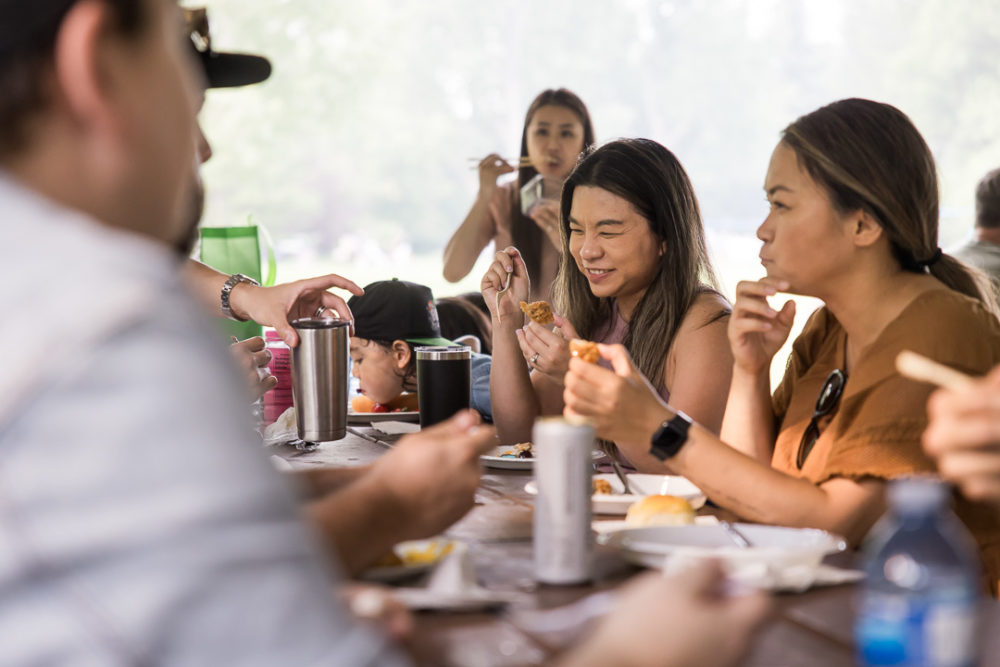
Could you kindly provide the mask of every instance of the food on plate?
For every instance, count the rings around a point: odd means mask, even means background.
[[[600,357],[596,343],[579,339],[572,339],[569,343],[569,347],[571,356],[580,358],[584,361],[591,363],[597,363]]]
[[[383,556],[372,565],[372,568],[414,566],[432,564],[451,552],[455,543],[447,540],[431,540],[425,543],[404,543],[395,547],[393,551]]]
[[[609,495],[614,493],[613,489],[609,481],[599,478],[593,478],[593,494],[598,495]]]
[[[626,524],[631,527],[640,527],[662,525],[686,525],[694,523],[695,513],[690,503],[685,499],[670,495],[649,495],[630,507],[626,516]]]
[[[499,456],[502,458],[515,458],[528,459],[533,458],[532,443],[529,442],[515,444],[512,449],[503,451]]]
[[[539,301],[528,303],[521,301],[520,306],[521,310],[532,320],[537,323],[544,325],[554,323],[554,318],[550,305],[545,301]]]
[[[372,399],[365,395],[358,395],[351,400],[351,408],[353,412],[360,413],[378,413],[418,411],[417,393],[405,393],[400,395],[385,405],[374,402]]]

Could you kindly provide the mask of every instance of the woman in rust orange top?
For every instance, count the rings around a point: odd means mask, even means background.
[[[740,283],[728,333],[734,360],[732,382],[721,434],[716,437],[658,399],[619,346],[601,346],[601,353],[612,361],[614,373],[572,360],[565,384],[566,411],[595,417],[600,437],[613,439],[629,458],[688,477],[720,505],[751,521],[831,530],[857,544],[885,509],[884,490],[886,479],[936,470],[921,448],[920,435],[926,425],[925,403],[932,387],[902,378],[894,369],[895,356],[908,348],[969,373],[982,374],[1000,361],[1000,326],[981,278],[937,248],[938,201],[935,169],[930,150],[908,118],[893,106],[852,98],[833,103],[798,119],[786,129],[772,156],[764,185],[771,211],[756,233],[763,243],[760,255],[766,278]],[[773,309],[767,300],[781,291],[821,298],[825,305],[812,315],[795,344],[783,381],[771,397],[769,375],[770,362],[789,334],[794,314],[793,301]],[[979,541],[994,589],[1000,573],[1000,511],[960,500],[956,509]]]

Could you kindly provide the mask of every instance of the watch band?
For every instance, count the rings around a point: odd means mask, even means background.
[[[239,317],[234,314],[231,308],[230,301],[230,296],[233,289],[238,283],[244,283],[259,287],[259,282],[241,273],[231,274],[224,284],[221,291],[221,311],[224,317],[237,321],[248,321]]]
[[[676,411],[675,416],[669,420],[663,422],[651,439],[650,453],[663,462],[672,457],[677,453],[687,440],[688,434],[692,421],[686,414],[680,411]]]

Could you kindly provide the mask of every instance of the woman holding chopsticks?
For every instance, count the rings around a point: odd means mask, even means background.
[[[592,416],[600,437],[612,439],[641,470],[680,473],[702,488],[714,502],[753,522],[833,530],[857,545],[884,510],[886,479],[936,470],[920,445],[927,418],[924,406],[933,387],[902,377],[893,365],[900,350],[909,349],[969,373],[983,374],[1000,361],[1000,326],[981,278],[937,247],[938,189],[932,153],[910,120],[896,108],[864,99],[838,101],[802,117],[787,127],[772,156],[764,184],[771,211],[757,231],[766,278],[739,283],[728,335],[734,360],[731,386],[720,437],[695,423],[652,392],[622,346],[599,346],[614,372],[572,359],[564,382],[567,413]],[[1000,574],[1000,512],[959,498],[955,509],[979,542],[994,593]],[[808,295],[824,300],[794,344],[784,378],[772,397],[769,378],[770,362],[789,334],[794,314],[793,301],[772,309],[767,300],[780,292]]]
[[[531,300],[546,299],[558,268],[561,246],[558,221],[558,197],[561,186],[582,152],[594,144],[594,134],[588,110],[579,97],[567,89],[548,89],[539,94],[528,108],[522,133],[519,162],[515,166],[497,154],[487,156],[478,162],[480,187],[475,202],[465,219],[449,241],[444,252],[444,278],[454,283],[468,275],[483,249],[492,241],[498,250],[512,245],[519,248],[533,279]],[[503,185],[496,184],[498,177],[516,171],[517,179]]]

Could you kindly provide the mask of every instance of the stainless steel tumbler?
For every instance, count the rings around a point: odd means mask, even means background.
[[[291,350],[293,399],[296,410],[297,427],[299,438],[308,442],[324,442],[344,438],[346,434],[347,402],[348,391],[349,321],[330,318],[304,318],[295,320],[291,323],[299,337],[299,344]]]
[[[460,410],[470,408],[471,347],[463,346],[416,347],[419,417],[421,428],[426,427],[448,419]]]

